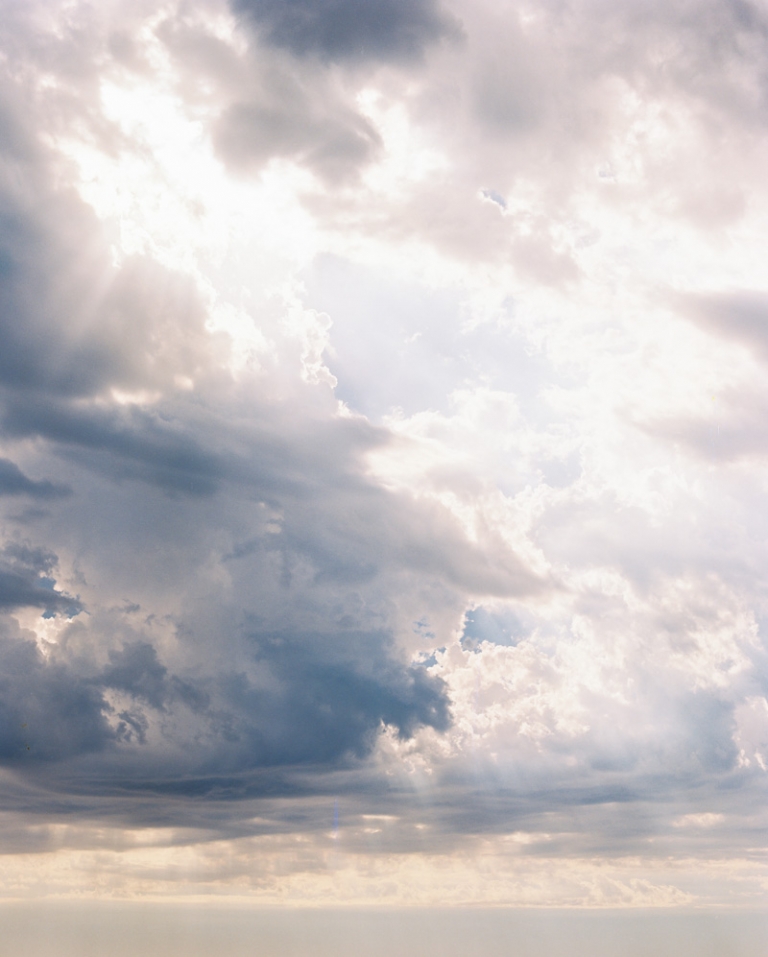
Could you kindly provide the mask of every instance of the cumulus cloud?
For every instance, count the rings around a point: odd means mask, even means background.
[[[385,533],[378,506],[397,521],[398,503],[367,481],[352,460],[380,437],[362,420],[333,418],[327,397],[318,416],[302,403],[272,408],[259,393],[233,401],[234,380],[216,362],[227,358],[227,335],[209,328],[199,279],[164,267],[148,254],[111,258],[106,229],[72,186],[57,183],[54,149],[42,143],[44,107],[30,115],[12,111],[6,123],[15,124],[4,166],[3,440],[52,465],[69,483],[32,480],[9,459],[3,459],[3,493],[56,502],[72,491],[68,506],[27,518],[38,540],[61,540],[65,574],[83,595],[82,601],[58,587],[52,575],[59,559],[51,552],[11,541],[5,548],[0,601],[5,609],[35,608],[64,622],[54,642],[38,647],[28,633],[5,640],[9,734],[6,760],[34,765],[90,754],[92,780],[156,783],[174,784],[174,775],[232,773],[285,764],[332,765],[369,754],[383,723],[407,738],[424,722],[444,730],[449,724],[448,704],[440,681],[407,661],[382,613],[362,631],[351,616],[341,624],[307,608],[303,617],[281,610],[289,595],[327,588],[334,603],[350,586],[376,578],[381,560],[370,548]],[[193,579],[219,567],[208,611],[196,624],[178,600],[192,583],[173,570],[160,571],[154,585],[138,569],[124,535],[137,520],[150,553],[193,548],[185,567]],[[91,559],[81,562],[72,532],[87,552],[107,550],[114,575],[110,591],[128,586],[131,608],[145,608],[143,625],[127,612],[112,612]],[[159,615],[193,647],[169,655],[181,674],[171,670],[150,624]],[[449,516],[430,518],[436,576],[456,563],[434,551],[441,539],[462,541]],[[156,537],[149,514],[166,500],[183,509],[175,532]],[[385,563],[413,548],[425,548],[401,523],[385,546]],[[374,520],[373,533],[360,536],[343,515],[342,495]],[[215,500],[203,523],[178,498]],[[126,509],[119,488],[138,481],[148,488]],[[259,602],[276,584],[284,594],[268,617]],[[22,700],[39,701],[33,722],[21,721]],[[222,519],[232,527],[213,547],[208,535]],[[91,90],[86,82],[80,106],[87,115]],[[103,24],[87,23],[94,44]],[[272,129],[269,156],[281,151]],[[23,745],[21,724],[36,730]],[[103,774],[91,762],[104,754]],[[10,698],[16,672],[25,674]],[[117,148],[131,152],[136,145],[125,141]],[[60,47],[75,39],[65,30]]]
[[[289,886],[312,898],[337,850],[417,884],[402,855],[461,869],[487,852],[544,876],[539,902],[689,902],[697,894],[692,877],[605,890],[584,860],[670,860],[747,858],[763,823],[766,723],[764,488],[750,465],[764,450],[764,14],[752,3],[660,4],[548,3],[252,2],[65,4],[5,4],[0,185],[0,613],[0,783],[19,847],[100,846],[107,823],[145,833],[164,850],[220,842],[200,871],[237,885],[255,848],[270,848],[261,887]],[[286,842],[300,835],[307,856],[286,862]]]

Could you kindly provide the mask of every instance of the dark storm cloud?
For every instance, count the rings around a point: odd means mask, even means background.
[[[81,610],[80,601],[55,589],[56,582],[52,575],[58,562],[56,556],[47,550],[13,542],[0,549],[0,609],[7,610],[26,607],[43,608],[47,615],[62,613],[71,617]]]
[[[390,643],[379,634],[353,635],[370,655],[344,660],[318,652],[314,646],[344,644],[343,635],[262,635],[248,670],[212,675],[194,687],[185,681],[185,688],[198,694],[193,738],[167,732],[161,758],[147,747],[141,755],[143,735],[128,736],[121,745],[124,762],[117,751],[100,769],[92,766],[94,796],[121,787],[190,797],[206,795],[229,799],[295,788],[279,769],[307,769],[300,790],[306,793],[325,789],[324,778],[336,768],[352,767],[371,752],[383,724],[390,725],[404,740],[425,724],[445,731],[450,721],[444,685],[417,667],[405,667],[381,651]],[[171,715],[188,701],[155,665],[137,668],[134,661],[118,682],[138,700],[128,713],[142,719],[141,701],[148,702],[148,694]],[[114,688],[117,678],[111,669],[98,678]],[[274,779],[251,775],[269,769],[276,772]]]
[[[5,434],[17,437],[38,436],[57,444],[64,452],[95,469],[116,479],[129,478],[141,480],[171,491],[200,495],[213,493],[227,473],[227,463],[212,450],[203,447],[189,424],[176,416],[158,414],[138,408],[88,408],[42,398],[38,400],[31,397],[25,401],[14,398],[7,402],[1,421]]]
[[[18,632],[0,640],[0,705],[4,712],[5,741],[0,742],[0,763],[16,767],[20,758],[35,765],[103,751],[103,761],[89,760],[88,775],[77,784],[96,796],[123,787],[190,795],[225,791],[238,777],[258,769],[305,766],[314,774],[364,758],[372,750],[382,723],[392,726],[403,739],[425,724],[444,731],[450,722],[444,684],[420,668],[404,666],[389,654],[390,638],[380,634],[322,635],[251,635],[250,671],[226,671],[186,680],[171,674],[149,642],[129,642],[111,652],[106,666],[99,669],[64,646],[43,658],[35,644]],[[162,742],[149,743],[151,728],[162,729]],[[116,704],[107,699],[111,692],[119,692]]]
[[[274,403],[270,409],[251,403],[245,409],[242,401],[230,404],[180,398],[148,406],[77,402],[27,391],[19,395],[8,390],[0,395],[0,424],[5,435],[15,438],[37,438],[52,443],[59,453],[108,478],[138,480],[171,491],[210,495],[229,480],[278,498],[304,498],[338,486],[350,493],[363,488],[376,495],[376,488],[360,478],[358,455],[386,440],[385,434],[363,420],[336,420],[324,416],[306,415],[292,403]]]
[[[409,738],[419,726],[428,725],[444,731],[450,722],[444,684],[418,667],[405,667],[390,656],[391,637],[383,633],[354,633],[323,635],[253,635],[256,664],[265,670],[255,685],[241,675],[228,678],[225,701],[240,705],[241,717],[229,732],[243,741],[256,763],[289,764],[308,762],[333,763],[350,754],[361,758],[371,750],[382,723],[396,728],[400,738]]]
[[[100,673],[99,680],[104,686],[128,692],[137,698],[144,701],[156,709],[163,709],[169,696],[168,670],[159,662],[155,648],[147,642],[137,642],[123,646],[121,649],[111,651],[109,665]]]
[[[13,496],[25,495],[35,499],[53,499],[69,496],[72,491],[68,486],[46,480],[34,480],[25,475],[14,462],[4,458],[0,458],[0,495]]]
[[[104,715],[106,705],[98,689],[71,669],[58,663],[49,663],[42,656],[35,643],[21,635],[0,636],[0,760],[4,765],[19,768],[48,761],[74,757],[79,754],[100,750],[114,737]]]
[[[79,607],[78,602],[71,598],[54,592],[52,580],[35,577],[12,568],[4,568],[0,566],[0,608],[8,609],[26,607],[36,607],[51,611],[65,611],[73,613]]]
[[[230,0],[234,11],[256,25],[267,41],[301,56],[311,55],[330,60],[405,60],[418,57],[427,45],[446,36],[456,34],[457,27],[439,8],[435,0]]]

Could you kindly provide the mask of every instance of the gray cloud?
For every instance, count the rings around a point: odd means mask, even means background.
[[[701,294],[677,295],[672,301],[684,315],[706,331],[723,338],[748,346],[763,358],[768,357],[768,294],[758,290],[740,290],[711,294]]]
[[[72,491],[68,486],[46,480],[33,480],[23,473],[16,464],[8,459],[0,458],[0,495],[16,496],[23,495],[36,499],[54,499],[69,496]]]
[[[26,394],[45,393],[74,396],[92,395],[108,387],[139,388],[168,383],[178,373],[198,375],[211,365],[203,349],[205,314],[193,282],[142,256],[129,257],[118,267],[111,261],[108,236],[91,209],[72,188],[57,181],[54,152],[42,145],[33,122],[50,123],[30,101],[30,93],[7,64],[2,75],[3,92],[0,96],[0,129],[5,131],[0,167],[0,314],[0,384]],[[83,79],[84,89],[64,109],[73,124],[89,122],[89,84]],[[24,64],[24,35],[20,28],[19,60]],[[67,63],[53,63],[52,69],[66,71]]]
[[[16,772],[3,806],[63,818],[200,826],[209,837],[328,829],[330,794],[361,828],[363,812],[400,818],[378,848],[451,850],[470,837],[520,830],[540,834],[528,845],[530,855],[641,853],[655,834],[679,849],[753,843],[762,792],[755,767],[739,763],[737,707],[765,690],[765,663],[757,653],[739,668],[728,662],[747,640],[704,601],[714,581],[743,584],[746,574],[720,536],[730,519],[683,510],[662,522],[641,504],[627,506],[580,453],[579,416],[556,415],[540,397],[548,387],[579,390],[524,338],[524,295],[505,306],[498,327],[468,325],[456,288],[431,297],[393,279],[388,265],[356,291],[354,268],[326,269],[331,296],[310,279],[307,302],[331,313],[339,396],[375,417],[399,405],[433,423],[420,447],[436,494],[384,484],[372,473],[367,453],[392,450],[392,433],[338,407],[330,387],[300,381],[297,364],[280,367],[282,326],[253,308],[249,315],[277,356],[238,378],[226,369],[227,341],[208,330],[206,308],[194,282],[141,254],[113,264],[110,234],[65,181],[55,153],[36,136],[60,121],[28,91],[6,97],[0,122],[7,146],[0,172],[0,423],[24,467],[0,458],[0,508],[21,496],[52,504],[26,521],[32,545],[9,538],[0,558],[2,764]],[[233,6],[259,35],[246,50],[224,39],[185,6],[154,33],[178,75],[175,90],[231,171],[258,172],[273,158],[289,160],[320,178],[315,198],[298,197],[323,231],[348,230],[345,256],[368,231],[393,244],[415,237],[454,260],[514,264],[517,274],[550,289],[581,279],[573,254],[554,245],[577,180],[602,190],[595,162],[625,132],[613,81],[645,98],[690,97],[707,115],[754,127],[762,116],[760,85],[728,80],[732,69],[761,67],[762,15],[749,4],[662,5],[540,4],[538,21],[467,9],[468,46],[443,49],[426,81],[411,88],[413,60],[454,28],[430,2],[239,2]],[[55,37],[38,60],[70,92],[66,120],[116,155],[140,155],[143,145],[85,118],[98,110],[88,66],[75,84],[77,59],[152,77],[126,16],[65,43],[68,63],[55,69]],[[451,163],[382,197],[344,189],[364,166],[386,156],[386,137],[355,105],[361,82],[384,62],[383,93]],[[519,399],[520,417],[487,426],[486,442],[504,446],[502,495],[491,477],[430,460],[435,447],[455,452],[452,393],[478,384]],[[699,326],[764,353],[764,296],[740,294],[691,300],[687,307]],[[743,431],[713,442],[712,461],[763,447],[763,408],[751,400],[733,406]],[[674,826],[676,816],[705,809],[742,815],[709,844]],[[222,245],[224,265],[195,261],[238,307],[248,300],[227,257],[258,255]],[[659,161],[643,181],[652,199],[669,186],[681,215],[688,170]],[[405,759],[374,753],[385,727],[434,772],[427,782],[408,776]],[[56,621],[55,641],[34,640],[11,619],[36,609]],[[562,460],[565,447],[577,466],[543,487],[535,463]],[[535,573],[513,544],[529,536],[555,571]],[[697,600],[668,610],[662,584],[681,581]],[[517,181],[539,184],[541,195],[521,210]],[[604,208],[633,203],[644,190],[621,187]],[[688,445],[704,447],[703,424],[682,423]],[[440,665],[442,646],[465,660],[456,673]],[[566,685],[580,654],[589,661],[584,682]],[[6,87],[23,92],[24,70],[8,70]],[[473,708],[457,711],[462,690],[474,681]],[[709,685],[694,688],[699,653]],[[482,663],[502,676],[477,682]],[[510,600],[530,600],[531,610],[509,611]],[[474,521],[475,498],[488,506]]]
[[[0,171],[1,362],[4,436],[41,442],[62,457],[65,472],[88,502],[75,495],[63,508],[65,485],[33,481],[8,459],[0,462],[0,488],[6,494],[61,500],[56,515],[36,519],[71,557],[74,535],[86,535],[97,552],[121,540],[137,521],[120,490],[125,480],[140,480],[148,489],[141,505],[157,505],[157,496],[188,494],[210,500],[234,488],[258,516],[261,495],[289,513],[282,550],[289,564],[311,554],[318,574],[344,590],[350,563],[340,559],[349,529],[333,543],[328,521],[315,529],[301,528],[301,512],[323,511],[336,486],[370,499],[369,510],[382,498],[349,462],[378,439],[364,424],[335,422],[325,413],[307,421],[307,409],[271,410],[264,403],[242,430],[228,425],[213,388],[208,400],[157,403],[151,411],[111,400],[110,389],[159,387],[173,393],[173,375],[180,372],[196,380],[209,371],[215,338],[203,328],[206,316],[190,279],[182,279],[149,259],[135,256],[121,266],[111,264],[107,236],[86,203],[57,185],[51,155],[35,140],[34,116],[9,105],[2,121],[11,133]],[[76,571],[84,591],[83,602],[57,589],[57,558],[50,550],[17,543],[7,545],[0,564],[0,605],[4,611],[39,607],[47,615],[72,616],[88,608],[44,656],[10,621],[2,645],[0,672],[6,733],[0,755],[5,764],[30,774],[44,764],[87,757],[88,771],[77,787],[95,794],[129,784],[185,793],[201,788],[187,782],[192,775],[221,790],[222,781],[254,769],[301,764],[324,769],[363,758],[373,746],[383,722],[407,738],[424,724],[444,729],[449,713],[441,681],[410,665],[388,630],[322,633],[297,626],[272,633],[241,625],[250,592],[266,594],[272,583],[257,580],[214,609],[222,633],[177,615],[174,624],[195,646],[172,667],[145,624],[130,625],[103,610],[104,596],[90,584],[98,570]],[[360,164],[377,139],[369,126],[352,111],[339,108],[328,119],[299,85],[286,91],[283,106],[293,115],[293,133],[271,106],[245,106],[245,124],[261,128],[232,131],[240,120],[237,105],[225,113],[229,150],[235,134],[252,137],[242,149],[265,156],[294,154],[329,176]],[[187,563],[198,577],[210,558],[209,542],[216,507],[228,511],[234,503],[215,505],[208,519],[186,512],[198,552]],[[154,589],[169,598],[175,588],[193,590],[173,568],[165,568]],[[132,554],[121,555],[123,577],[137,566]],[[138,597],[152,608],[145,576]],[[139,523],[157,548],[151,524]],[[109,503],[99,517],[95,496]],[[182,551],[187,532],[170,544]]]
[[[226,472],[225,462],[212,451],[204,449],[185,424],[168,416],[157,416],[139,409],[102,408],[84,409],[43,399],[22,401],[11,399],[6,406],[3,424],[6,435],[18,437],[40,436],[55,442],[71,455],[116,478],[130,478],[141,479],[169,490],[197,494],[209,494],[215,491]]]
[[[57,556],[47,550],[11,541],[0,552],[0,608],[7,610],[26,607],[43,608],[47,615],[63,613],[70,617],[81,611],[81,604],[76,598],[55,590],[56,582],[52,576],[57,564]]]
[[[319,112],[309,98],[299,93],[290,104],[283,102],[248,102],[234,103],[225,110],[214,132],[214,141],[221,156],[236,169],[257,168],[273,157],[287,158],[309,167],[331,182],[341,181],[357,171],[360,166],[372,159],[380,145],[379,136],[368,120],[348,109],[340,108],[329,115],[327,111]]]
[[[234,171],[240,174],[254,173],[274,158],[289,160],[315,172],[323,181],[337,185],[354,178],[361,168],[381,155],[382,140],[370,120],[359,112],[352,90],[320,64],[299,63],[277,50],[250,48],[243,53],[214,35],[198,22],[180,20],[164,22],[158,33],[183,73],[182,89],[191,103],[215,103],[217,118],[209,130],[218,156]]]
[[[98,690],[66,666],[46,662],[33,641],[21,635],[5,633],[0,640],[0,730],[0,759],[4,765],[23,769],[43,761],[58,760],[101,749],[113,738],[104,716],[105,703]]]
[[[315,55],[327,60],[406,60],[420,56],[427,45],[447,36],[456,35],[457,25],[442,12],[434,0],[230,0],[234,10],[256,25],[268,42],[299,55]]]
[[[368,756],[383,722],[393,727],[403,739],[425,724],[444,731],[450,722],[443,684],[420,668],[406,668],[387,655],[390,639],[379,634],[321,635],[250,635],[250,672],[229,670],[185,680],[171,674],[149,642],[130,642],[110,652],[107,666],[94,670],[88,661],[62,647],[45,659],[29,639],[20,634],[4,638],[0,650],[0,681],[7,739],[0,753],[2,763],[16,767],[21,759],[34,766],[80,755],[103,753],[103,760],[88,759],[88,773],[75,787],[97,796],[121,787],[191,795],[219,791],[257,769],[306,766],[316,774]],[[339,646],[346,647],[349,654],[339,656]]]
[[[196,372],[195,344],[199,344],[203,315],[191,283],[146,260],[132,260],[119,270],[110,265],[94,218],[77,198],[45,190],[44,197],[29,197],[32,208],[24,208],[16,200],[9,185],[0,183],[0,206],[5,206],[5,214],[0,213],[0,262],[4,279],[0,296],[0,330],[5,344],[0,362],[0,382],[13,389],[74,395],[90,395],[108,386],[141,387],[168,380],[175,371]],[[149,347],[151,341],[160,345],[159,353]],[[165,329],[161,339],[152,330]]]

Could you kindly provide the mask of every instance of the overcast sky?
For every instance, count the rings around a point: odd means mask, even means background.
[[[0,0],[0,881],[6,899],[242,900],[267,905],[759,908],[765,906],[768,755],[768,273],[768,4],[752,0]]]

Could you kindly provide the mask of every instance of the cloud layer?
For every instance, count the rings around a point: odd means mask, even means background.
[[[242,880],[246,861],[262,846],[266,869],[256,882],[272,894],[282,879],[307,899],[342,846],[352,874],[397,873],[398,894],[422,881],[403,856],[413,853],[433,877],[444,860],[460,874],[481,873],[483,856],[540,875],[541,902],[683,903],[725,897],[726,874],[740,874],[750,900],[758,898],[768,745],[763,462],[767,307],[764,284],[766,11],[760,3],[467,3],[249,0],[90,5],[3,1],[0,186],[0,781],[14,853],[73,852],[144,832],[159,855],[181,847],[212,887]],[[660,860],[697,860],[708,882],[665,875]],[[597,861],[623,862],[616,893],[598,889]],[[648,861],[646,888],[627,861]],[[489,901],[513,891],[485,884]]]

